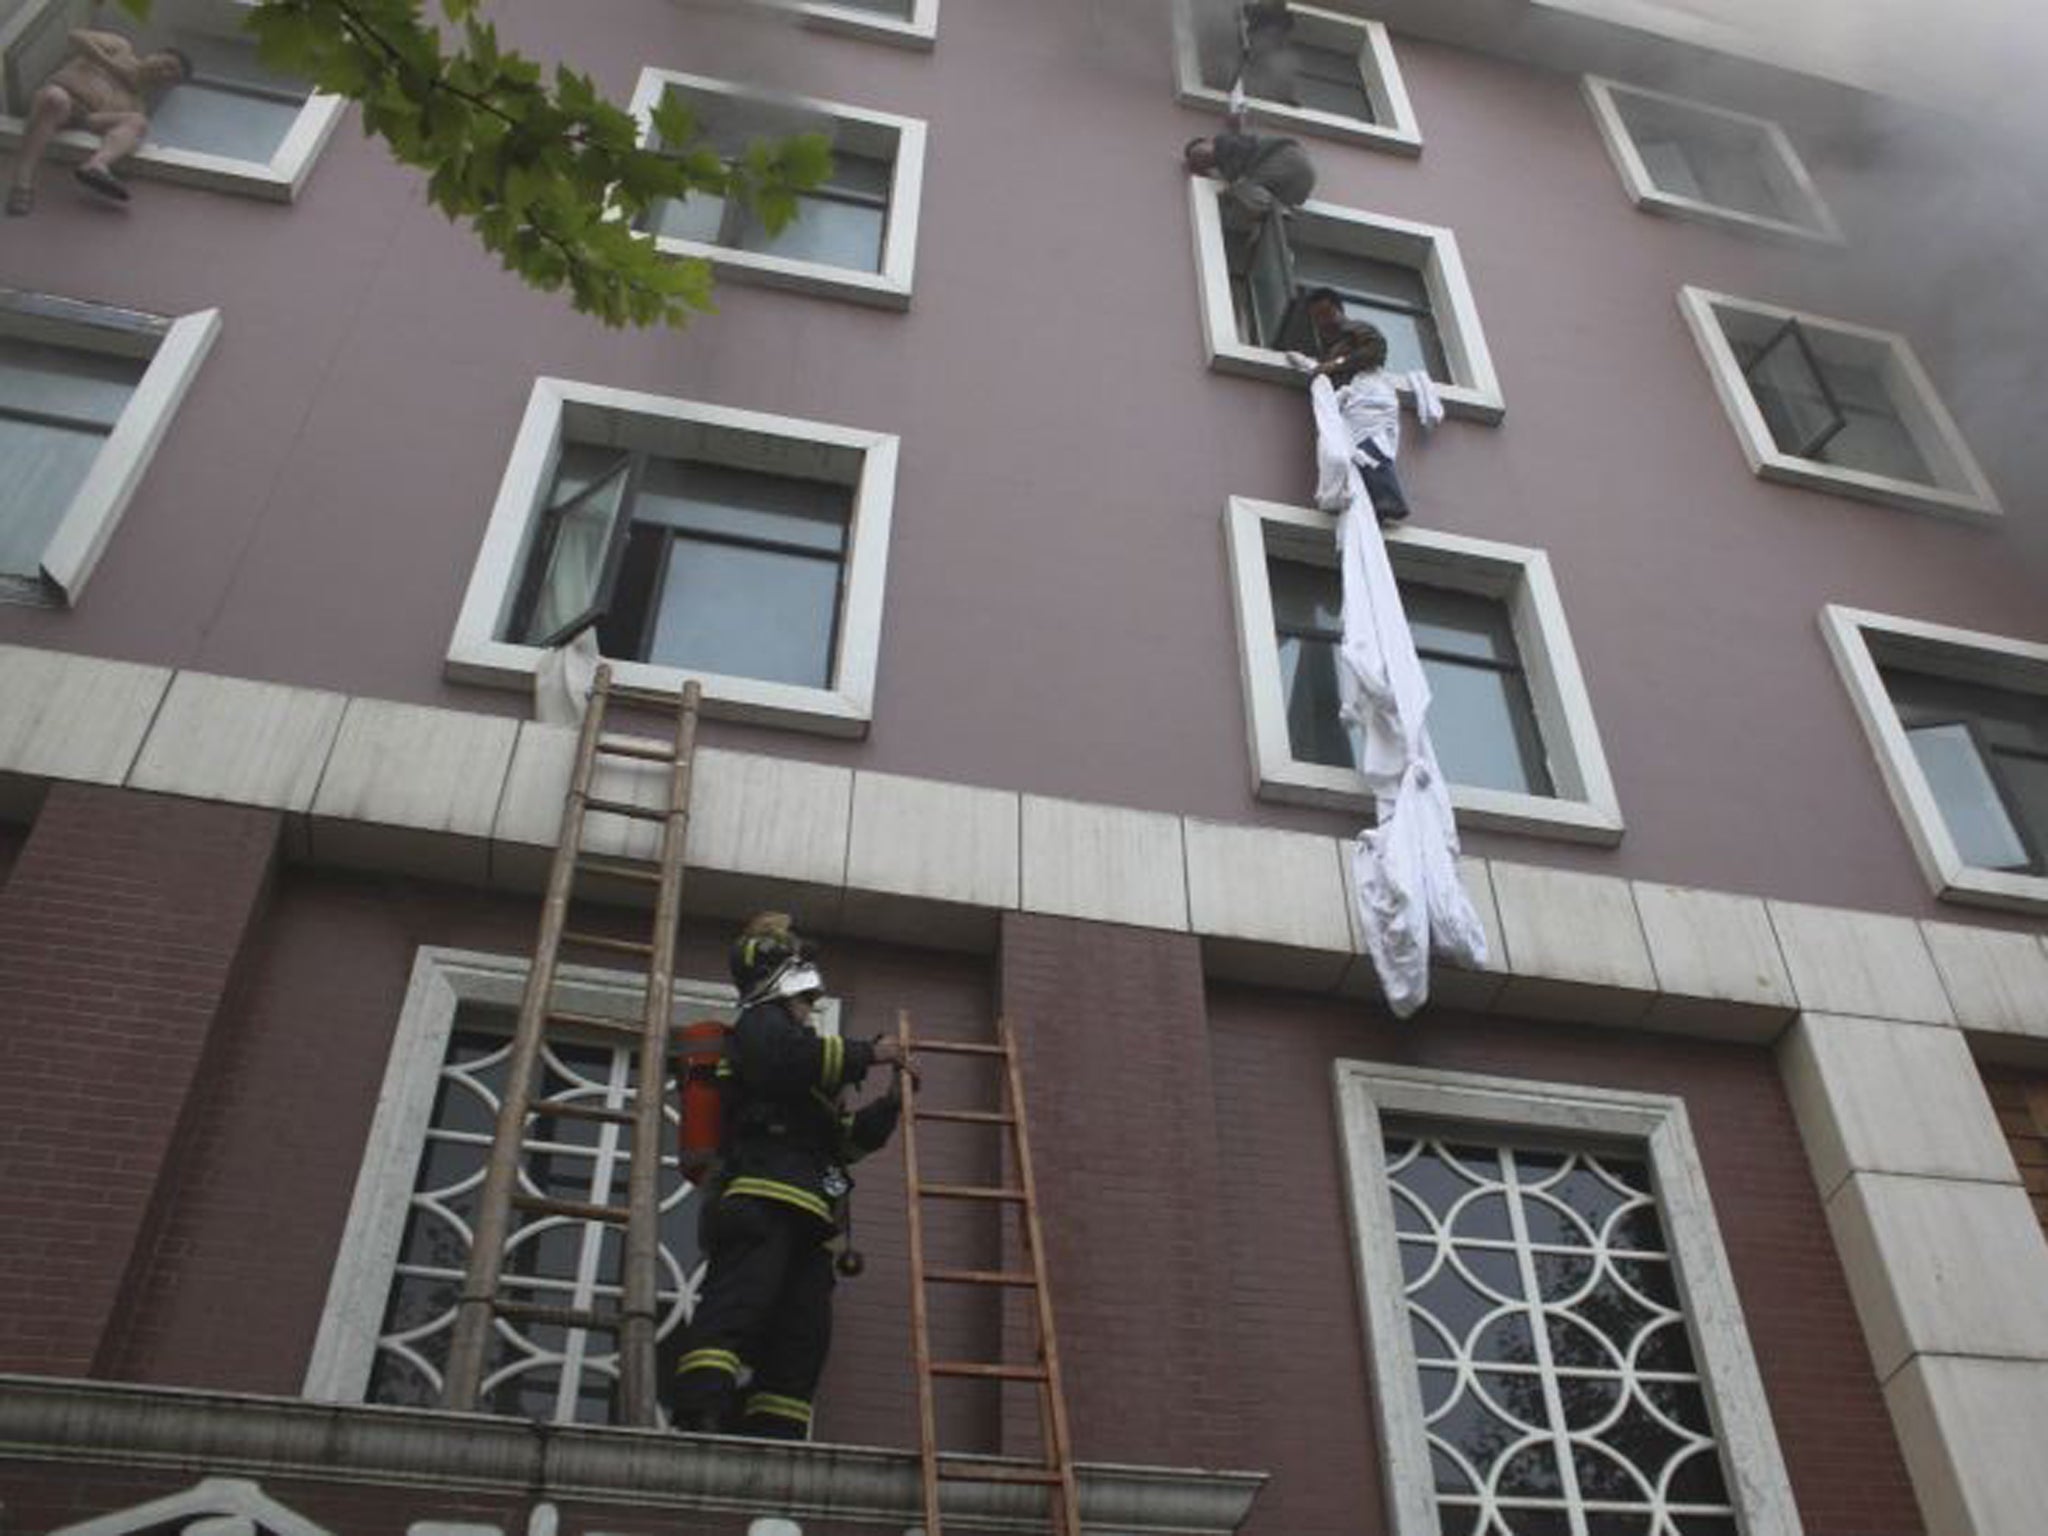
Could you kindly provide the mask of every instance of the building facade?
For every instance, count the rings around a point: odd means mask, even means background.
[[[794,0],[788,5],[494,5],[508,43],[585,68],[621,103],[684,102],[722,148],[801,127],[833,135],[835,172],[781,234],[701,199],[650,221],[668,249],[713,260],[720,307],[682,332],[609,332],[502,273],[332,101],[256,63],[233,0],[157,0],[146,37],[193,54],[117,213],[73,195],[60,141],[33,213],[0,226],[0,1033],[0,1529],[29,1532],[737,1532],[775,1515],[827,1534],[918,1525],[901,1174],[893,1151],[860,1170],[859,1247],[810,1444],[760,1445],[614,1428],[610,1339],[541,1325],[500,1335],[485,1417],[440,1413],[438,1373],[574,736],[534,717],[546,640],[586,616],[626,681],[705,684],[678,1017],[730,1009],[724,941],[749,911],[786,908],[823,939],[836,1029],[1021,1038],[1062,1350],[1091,1532],[1545,1536],[2035,1536],[2048,1518],[2048,625],[2033,361],[2048,344],[2031,258],[2048,216],[2009,118],[1994,132],[1829,54],[1625,4],[1330,0],[1293,7],[1292,95],[1252,101],[1254,130],[1298,137],[1318,168],[1314,199],[1282,227],[1238,235],[1180,148],[1217,128],[1240,57],[1232,6],[1193,0]],[[1346,883],[1348,841],[1372,816],[1334,716],[1332,519],[1318,509],[1295,302],[1325,284],[1438,383],[1449,417],[1401,458],[1415,514],[1388,542],[1425,663],[1488,966],[1437,970],[1427,1010],[1397,1022],[1381,1004]],[[596,1225],[547,1218],[520,1231],[510,1270],[543,1303],[594,1306],[617,1293],[616,1252]],[[12,144],[83,0],[0,0],[0,138]],[[618,1128],[535,1123],[547,1194],[602,1203],[625,1175]],[[941,1403],[949,1448],[1032,1455],[1039,1423],[1027,1395],[960,1387]],[[596,1036],[554,1053],[557,1091],[615,1107],[632,1093],[627,1054]],[[943,1299],[934,1337],[981,1359],[1016,1341],[1023,1314],[979,1295]],[[698,1271],[693,1193],[665,1185],[664,1327],[686,1317]],[[1027,1495],[963,1492],[962,1528],[1033,1529]],[[632,978],[580,966],[578,1008],[633,1018]],[[1001,1260],[1003,1230],[968,1222],[944,1238],[961,1263]],[[654,779],[618,770],[606,792],[650,799]]]

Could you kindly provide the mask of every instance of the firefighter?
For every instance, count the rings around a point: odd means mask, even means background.
[[[900,1117],[898,1089],[853,1111],[842,1106],[842,1094],[860,1086],[873,1065],[903,1066],[895,1039],[847,1040],[820,1034],[810,1021],[823,984],[813,947],[799,938],[785,914],[763,912],[749,921],[731,948],[729,965],[742,1002],[724,1065],[724,1161],[701,1226],[709,1269],[669,1384],[670,1420],[681,1431],[716,1433],[730,1428],[743,1366],[753,1374],[738,1408],[737,1432],[767,1438],[807,1438],[814,1394],[829,1351],[835,1239],[851,1187],[845,1166],[886,1144]]]

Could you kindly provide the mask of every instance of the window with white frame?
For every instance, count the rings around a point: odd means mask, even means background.
[[[1192,0],[1175,0],[1175,38],[1178,99],[1189,105],[1225,111],[1233,85],[1243,80],[1248,115],[1255,123],[1411,154],[1419,153],[1423,143],[1387,30],[1381,22],[1308,5],[1286,5],[1289,24],[1282,32],[1246,25],[1244,6],[1196,6]]]
[[[1919,860],[1936,894],[1954,902],[2048,912],[2048,646],[1831,605],[1823,614],[1823,628]]]
[[[543,378],[536,382],[447,657],[451,677],[529,688],[544,650],[590,627],[622,683],[673,690],[687,677],[699,678],[711,713],[844,735],[862,735],[871,713],[897,449],[893,436]]]
[[[1189,178],[1205,341],[1212,368],[1301,385],[1303,376],[1287,363],[1286,351],[1316,352],[1305,295],[1324,286],[1336,291],[1348,315],[1377,326],[1388,337],[1390,370],[1424,372],[1437,384],[1447,414],[1485,422],[1499,421],[1505,406],[1453,232],[1311,201],[1287,220],[1269,219],[1247,231],[1225,231],[1218,198],[1223,183],[1207,177]]]
[[[1906,339],[1893,333],[1690,287],[1681,290],[1680,305],[1753,471],[1766,478],[1938,515],[1985,517],[2002,515],[1997,497]]]
[[[915,49],[931,49],[936,41],[939,0],[763,0],[797,12],[808,25],[819,29]]]
[[[701,195],[658,203],[643,224],[666,253],[707,258],[721,274],[897,308],[908,306],[912,289],[925,134],[921,121],[833,103],[757,94],[726,83],[657,69],[645,69],[632,102],[645,144],[661,147],[652,114],[665,99],[686,106],[705,145],[731,159],[751,142],[819,131],[831,140],[833,169],[824,184],[797,197],[797,217],[773,235],[738,201]]]
[[[1591,75],[1584,85],[1597,125],[1633,203],[1645,209],[1759,232],[1835,243],[1841,239],[1838,227],[1784,128],[1771,120]]]
[[[416,959],[308,1374],[304,1393],[318,1400],[436,1407],[518,1006],[528,966],[525,959],[427,948]],[[485,1371],[484,1402],[490,1412],[554,1422],[618,1423],[616,1336],[610,1331],[500,1318]],[[534,1305],[616,1313],[622,1292],[620,1232],[608,1224],[554,1215],[516,1213],[504,1271],[509,1296]],[[619,1204],[630,1169],[630,1128],[601,1120],[536,1117],[527,1124],[521,1186],[525,1193],[585,1204]],[[679,1173],[674,1153],[674,1085],[664,1082],[657,1335],[671,1342],[687,1319],[702,1278],[694,1190]],[[619,1111],[633,1105],[637,1045],[558,1030],[543,1056],[542,1097]],[[564,967],[558,983],[567,1008],[587,1016],[638,1024],[644,991],[635,976],[586,967]],[[732,1017],[736,998],[728,985],[681,981],[674,1020]],[[837,1002],[825,1000],[819,1027],[837,1030]]]
[[[1801,1528],[1682,1102],[1671,1098],[1340,1061],[1336,1081],[1393,1536],[1795,1536]]]
[[[0,289],[0,478],[9,488],[0,501],[0,598],[32,602],[72,602],[98,561],[220,326],[219,313],[211,310],[174,319],[48,295]]]
[[[127,163],[139,173],[277,200],[294,198],[343,112],[342,98],[315,93],[308,83],[262,64],[245,26],[253,0],[157,0],[146,22],[93,0],[27,0],[9,21],[0,22],[0,139],[18,143],[33,94],[68,57],[70,31],[85,26],[129,35],[139,53],[177,47],[192,61],[193,74],[150,100],[148,139]],[[52,154],[83,157],[97,141],[94,135],[69,131],[59,135]]]
[[[1624,827],[1548,560],[1542,552],[1410,527],[1385,535],[1407,618],[1432,694],[1428,728],[1461,826],[1611,843],[1619,840]],[[1334,516],[1315,510],[1233,497],[1226,517],[1256,789],[1262,799],[1369,811],[1369,797],[1356,770],[1353,743],[1338,716],[1338,648],[1341,641],[1341,591],[1336,560]]]

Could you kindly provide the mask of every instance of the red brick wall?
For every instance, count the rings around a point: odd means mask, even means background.
[[[1013,914],[1002,929],[1001,1002],[1020,1039],[1058,1331],[1077,1453],[1087,1460],[1237,1465],[1235,1427],[1245,1406],[1234,1382],[1225,1381],[1229,1324],[1224,1302],[1228,1268],[1216,1198],[1221,1165],[1198,945],[1186,936]],[[1291,1406],[1277,1401],[1264,1410],[1291,1419]]]
[[[1218,987],[1209,997],[1218,1113],[1228,1151],[1218,1204],[1227,1237],[1228,1296],[1217,1305],[1217,1327],[1230,1343],[1229,1375],[1243,1407],[1229,1464],[1271,1469],[1274,1480],[1255,1505],[1254,1536],[1377,1532],[1385,1528],[1332,1093],[1332,1061],[1357,1059],[1679,1095],[1685,1098],[1807,1536],[1919,1536],[1923,1529],[1788,1105],[1768,1051],[1623,1032],[1433,1014],[1400,1026],[1360,1008]]]
[[[112,789],[60,784],[52,788],[0,894],[0,1048],[8,1065],[0,1080],[0,1245],[0,1366],[23,1371],[79,1376],[103,1369],[153,1239],[152,1201],[177,1153],[181,1121],[190,1126],[189,1098],[249,925],[263,900],[280,821],[275,813],[158,798]]]
[[[266,1393],[296,1394],[304,1376],[415,952],[423,944],[523,955],[533,942],[539,902],[397,880],[288,870],[254,943],[246,983],[222,1022],[220,1058],[201,1091],[201,1126],[165,1215],[165,1235],[116,1371],[124,1379]],[[899,1156],[893,1147],[857,1169],[856,1237],[868,1260],[869,1275],[840,1285],[834,1353],[820,1397],[819,1439],[915,1445]],[[856,1036],[891,1030],[898,1006],[912,1008],[920,1030],[963,1038],[988,1031],[991,1012],[988,966],[982,960],[828,941],[823,959],[829,983],[846,1000],[845,1029]],[[686,924],[679,975],[724,978],[723,927]],[[965,1348],[986,1348],[995,1308],[986,1302],[940,1319]],[[984,1411],[958,1427],[966,1445],[987,1444],[994,1431]]]
[[[2044,1233],[2048,1233],[2048,1073],[1987,1065],[1982,1072],[2008,1144]]]

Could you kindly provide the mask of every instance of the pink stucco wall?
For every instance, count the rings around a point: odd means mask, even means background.
[[[720,726],[713,739],[774,753],[1212,817],[1342,831],[1347,819],[1253,800],[1220,518],[1228,494],[1304,500],[1310,485],[1304,408],[1291,391],[1204,368],[1179,143],[1215,121],[1174,104],[1163,0],[945,0],[940,46],[927,56],[775,24],[748,34],[661,0],[614,0],[600,8],[511,0],[497,8],[516,41],[572,56],[622,99],[644,63],[729,75],[925,118],[932,125],[915,301],[907,315],[725,283],[719,313],[684,333],[612,334],[518,285],[424,203],[416,182],[345,124],[292,208],[147,183],[126,215],[82,205],[54,180],[35,218],[0,228],[0,282],[172,313],[220,305],[225,331],[76,611],[0,608],[0,639],[477,710],[524,711],[520,696],[446,682],[441,661],[527,391],[540,373],[896,432],[904,442],[875,719],[864,743]],[[2044,640],[2038,444],[1968,372],[1970,339],[2008,300],[1996,281],[1913,281],[1933,252],[1978,243],[1872,175],[1868,144],[1817,174],[1851,226],[1849,254],[1781,247],[1639,214],[1627,203],[1573,79],[1396,38],[1427,146],[1417,161],[1336,145],[1318,147],[1324,199],[1456,228],[1509,407],[1501,426],[1450,423],[1407,472],[1427,525],[1546,548],[1554,564],[1629,828],[1618,850],[1473,835],[1473,851],[1662,880],[1905,911],[1934,911],[1818,632],[1827,601]],[[1970,528],[1753,480],[1674,301],[1691,282],[1910,332],[2009,507],[2003,528]]]

